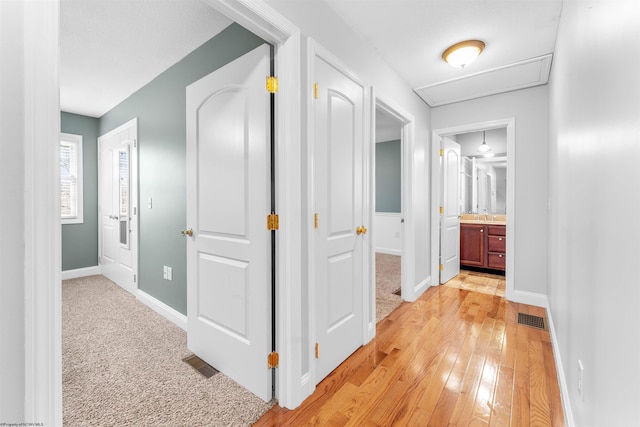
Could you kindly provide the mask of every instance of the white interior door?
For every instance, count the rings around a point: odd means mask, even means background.
[[[313,101],[315,134],[314,143],[314,209],[318,216],[318,226],[315,232],[315,288],[314,295],[315,331],[317,343],[316,384],[324,378],[363,343],[363,235],[357,233],[357,228],[363,226],[363,125],[364,91],[363,86],[316,54],[313,66],[314,78],[318,85],[317,96]]]
[[[270,116],[269,95],[265,88],[265,82],[270,70],[270,51],[268,45],[263,45],[187,87],[187,221],[192,233],[187,243],[188,348],[202,359],[267,402],[272,396],[272,374],[266,362],[271,349],[271,262],[270,233],[266,227],[266,218],[270,211]]]
[[[441,216],[441,252],[440,250],[442,268],[440,276],[440,283],[445,283],[460,273],[460,178],[461,152],[460,145],[446,137],[443,140],[443,149],[444,149],[442,166],[443,170],[443,213]]]
[[[136,288],[137,250],[137,197],[136,193],[137,159],[136,152],[137,122],[135,119],[99,138],[99,156],[100,164],[99,173],[100,179],[99,196],[100,204],[99,208],[100,226],[100,265],[102,274],[126,290],[133,293]]]

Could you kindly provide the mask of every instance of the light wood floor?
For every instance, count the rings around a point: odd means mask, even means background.
[[[505,276],[483,272],[479,272],[467,270],[461,270],[459,275],[456,276],[444,284],[444,286],[492,295],[496,295],[502,297],[505,295],[506,281]]]
[[[329,426],[444,426],[448,425],[535,426],[563,426],[564,422],[558,384],[549,333],[516,324],[517,311],[544,317],[544,309],[508,302],[504,298],[443,286],[431,288],[414,303],[404,303],[388,317],[378,324],[377,338],[357,351],[318,385],[314,393],[293,411],[274,406],[254,426],[294,426],[306,425]]]

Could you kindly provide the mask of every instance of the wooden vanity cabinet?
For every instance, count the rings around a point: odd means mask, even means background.
[[[469,266],[484,267],[485,265],[485,238],[484,225],[472,224],[461,224],[460,231],[460,264]]]
[[[501,225],[486,225],[487,241],[487,268],[501,270],[505,270],[506,252],[506,227]]]
[[[505,270],[506,262],[506,229],[505,225],[473,224],[460,223],[460,265],[485,268],[497,270]]]

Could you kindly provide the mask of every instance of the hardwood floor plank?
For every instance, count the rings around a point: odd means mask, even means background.
[[[514,386],[513,390],[512,409],[512,418],[511,423],[515,426],[524,426],[530,424],[530,412],[529,381],[530,377],[529,370],[528,341],[528,328],[525,326],[517,326],[517,333],[518,347],[516,353]]]
[[[504,325],[502,321],[496,321],[494,327],[492,337],[489,344],[479,386],[473,408],[472,419],[481,421],[488,424],[491,418],[492,408],[494,400],[501,355],[502,346],[504,341]]]
[[[405,303],[377,325],[377,336],[368,344],[359,349],[317,386],[315,392],[294,411],[275,406],[257,422],[255,426],[423,426],[470,425],[515,426],[543,425],[564,426],[564,418],[550,340],[547,332],[516,324],[516,312],[521,311],[538,316],[542,309],[509,302],[500,297],[441,286],[431,288],[414,303]]]
[[[529,341],[529,353],[530,375],[529,383],[530,385],[530,398],[531,404],[530,417],[532,426],[551,426],[549,401],[547,395],[546,374],[544,366],[544,357],[541,340]]]
[[[551,341],[545,341],[543,344],[547,390],[547,394],[549,401],[551,425],[555,427],[564,427],[565,422],[557,374]]]
[[[462,425],[468,425],[473,417],[473,410],[478,391],[481,385],[482,375],[486,359],[486,355],[491,337],[495,326],[495,319],[488,317],[487,314],[491,309],[489,303],[493,298],[480,294],[474,293],[475,300],[483,304],[484,309],[479,311],[478,324],[481,328],[470,364],[464,376],[461,397],[456,404],[456,407],[452,416],[452,422]],[[483,319],[480,325],[480,319]]]
[[[459,397],[458,393],[449,390],[445,388],[439,398],[434,411],[430,417],[427,426],[440,427],[448,424],[455,407],[457,401]]]
[[[505,366],[500,366],[499,369],[496,390],[493,401],[492,414],[490,421],[490,426],[500,427],[509,425],[511,417],[511,405],[513,393],[513,384],[514,374],[513,369]]]
[[[450,344],[439,363],[436,370],[431,378],[426,378],[419,386],[418,390],[406,399],[405,404],[406,408],[400,408],[396,417],[392,423],[402,425],[414,418],[412,411],[415,412],[417,408],[422,415],[429,417],[434,410],[439,397],[452,374],[453,369],[460,357],[461,350],[468,336],[469,326],[464,322],[456,332],[456,339]],[[470,349],[468,353],[472,353]]]

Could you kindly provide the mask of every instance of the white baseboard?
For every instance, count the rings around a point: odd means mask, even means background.
[[[534,293],[532,292],[515,290],[506,296],[506,299],[513,302],[526,304],[544,308],[546,308],[548,304],[547,296],[544,294]]]
[[[300,395],[303,396],[298,402],[292,402],[296,405],[291,407],[287,407],[287,409],[294,409],[300,405],[304,400],[314,392],[315,388],[314,382],[312,380],[310,370],[300,377]]]
[[[426,290],[430,285],[431,280],[431,276],[428,276],[414,287],[414,293],[416,296],[416,298],[412,300],[406,299],[403,296],[403,300],[409,302],[413,302],[417,300]]]
[[[363,345],[365,345],[368,343],[375,337],[376,333],[376,324],[375,319],[373,322],[369,322],[367,326],[367,330],[364,339]],[[375,312],[374,314],[373,312],[374,316],[375,318]]]
[[[83,277],[101,274],[101,270],[99,265],[94,266],[76,269],[61,271],[61,279],[66,280]]]
[[[382,248],[378,247],[374,249],[376,253],[381,253],[391,255],[401,256],[402,255],[402,251],[397,249],[389,248]]]
[[[567,427],[576,427],[572,413],[569,396],[568,386],[560,352],[550,307],[547,298],[546,311],[551,341],[556,367],[558,379],[560,387],[561,397],[565,421]]]
[[[185,331],[187,330],[187,316],[186,316],[148,294],[138,288],[136,295],[137,299],[163,317]]]

